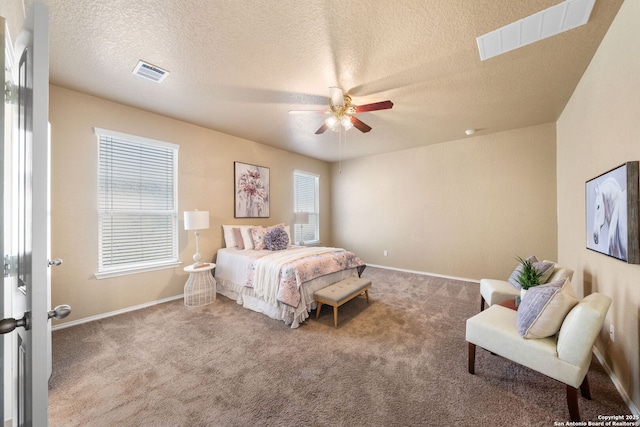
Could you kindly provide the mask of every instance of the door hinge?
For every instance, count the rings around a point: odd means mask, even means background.
[[[7,103],[11,103],[13,102],[13,98],[15,85],[13,85],[11,81],[5,81],[4,90],[4,94],[5,102]]]
[[[15,271],[13,267],[15,264],[16,257],[12,257],[9,255],[5,255],[4,260],[4,264],[3,273],[5,278],[10,277],[15,274]]]

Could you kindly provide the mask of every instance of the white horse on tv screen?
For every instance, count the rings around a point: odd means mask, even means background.
[[[600,232],[606,221],[608,227],[608,247],[609,255],[626,260],[627,258],[627,221],[626,190],[623,190],[617,181],[613,178],[608,178],[602,182],[596,185],[595,190],[596,195],[595,202],[595,214],[593,228],[593,239],[596,246],[600,240]]]

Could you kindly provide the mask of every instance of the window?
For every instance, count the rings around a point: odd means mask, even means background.
[[[98,201],[99,223],[99,261],[97,278],[101,278],[178,266],[177,229],[177,175],[178,145],[163,142],[96,128],[95,132],[98,138]]]
[[[294,173],[294,212],[305,212],[309,214],[308,224],[294,224],[294,242],[304,241],[306,244],[319,242],[319,176],[305,172],[295,170]]]

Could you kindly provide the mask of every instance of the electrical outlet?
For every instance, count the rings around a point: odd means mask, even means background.
[[[388,256],[388,251],[386,250],[383,251],[383,256],[386,256],[384,257]]]
[[[611,341],[614,342],[615,340],[615,329],[613,324],[610,324],[610,330],[609,332]]]

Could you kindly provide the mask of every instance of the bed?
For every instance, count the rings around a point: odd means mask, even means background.
[[[270,250],[260,245],[254,245],[261,240],[248,239],[247,236],[255,237],[256,233],[250,234],[252,230],[260,229],[257,234],[267,235],[273,227],[266,228],[249,226],[223,226],[227,248],[217,250],[215,274],[217,285],[217,292],[235,301],[243,307],[266,315],[273,319],[281,320],[295,329],[307,319],[311,310],[315,309],[317,305],[313,298],[314,292],[351,276],[360,276],[366,265],[353,253],[340,248],[293,246],[287,245],[282,249]],[[236,229],[235,238],[231,233],[232,228]],[[285,229],[284,225],[273,226]],[[244,227],[240,232],[236,231]]]

